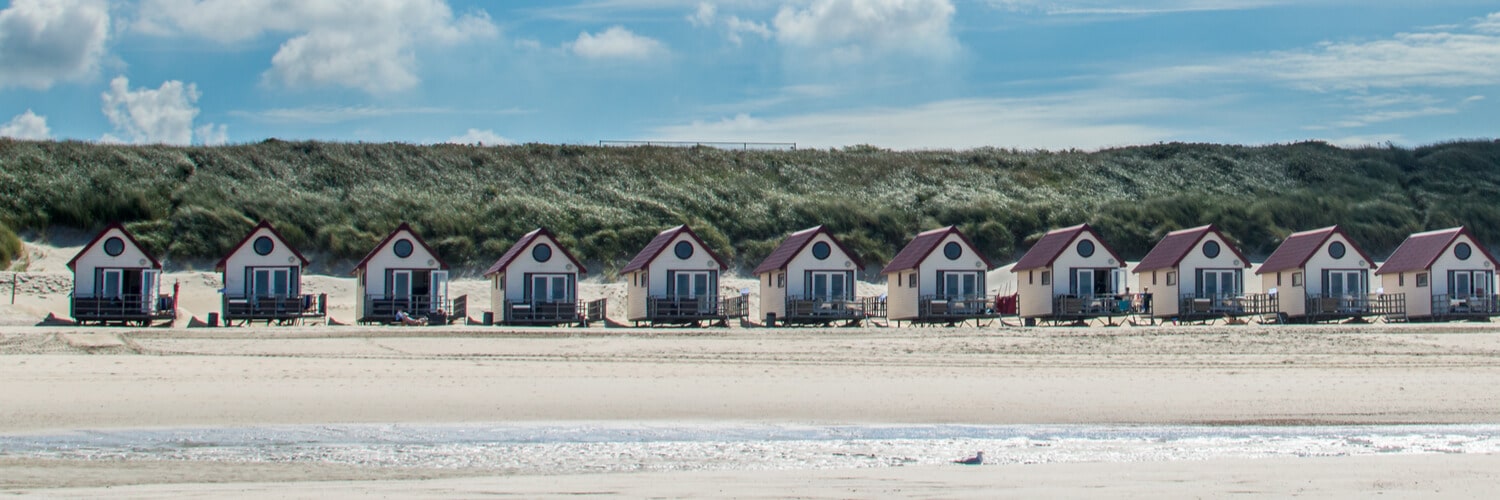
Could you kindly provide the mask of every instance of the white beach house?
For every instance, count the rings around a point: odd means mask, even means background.
[[[71,316],[80,324],[115,324],[145,326],[161,320],[172,321],[176,315],[176,297],[161,294],[161,263],[142,248],[133,235],[120,224],[116,223],[107,227],[88,243],[67,264],[74,274],[74,286],[70,302]]]

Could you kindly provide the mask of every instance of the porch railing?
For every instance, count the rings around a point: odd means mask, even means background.
[[[859,299],[861,304],[861,308],[866,318],[887,318],[887,297],[881,297],[866,297]]]
[[[1184,316],[1235,316],[1276,314],[1279,308],[1279,301],[1276,295],[1268,294],[1204,294],[1190,293],[1180,295],[1178,313]]]
[[[1485,316],[1500,315],[1500,295],[1452,294],[1435,294],[1432,298],[1432,313],[1434,317],[1455,316]]]
[[[846,319],[861,318],[865,316],[865,301],[854,297],[829,298],[825,297],[807,297],[795,295],[789,295],[785,302],[786,319],[792,320],[803,319]]]
[[[993,301],[991,297],[985,296],[975,296],[949,297],[933,295],[919,297],[918,308],[918,316],[922,318],[972,318],[995,317],[996,313],[992,307]]]
[[[396,297],[381,295],[370,295],[365,298],[364,318],[360,321],[392,322],[397,321],[396,314],[399,310],[415,317],[427,317],[433,315],[439,311],[443,312],[442,316],[446,318],[453,309],[452,303],[444,298],[427,295],[413,295],[401,297]]]
[[[1306,315],[1314,317],[1328,317],[1393,316],[1406,316],[1406,311],[1404,294],[1392,294],[1337,295],[1339,296],[1325,295],[1313,296],[1306,299]]]
[[[153,298],[139,294],[125,294],[114,297],[72,296],[70,302],[70,313],[73,318],[81,320],[134,320],[175,318],[176,311],[172,296],[166,295],[158,295]]]
[[[1053,301],[1053,315],[1059,317],[1068,317],[1085,318],[1115,316],[1124,316],[1138,313],[1145,308],[1149,313],[1150,294],[1116,294],[1094,295],[1075,295],[1067,294],[1054,296]]]
[[[327,316],[327,294],[304,294],[303,295],[247,297],[225,295],[222,300],[222,310],[226,320],[245,319],[280,319],[304,317],[316,317]]]
[[[504,304],[507,313],[505,320],[512,323],[559,323],[578,322],[583,318],[578,314],[581,309],[581,303],[577,301],[518,301],[506,300]]]

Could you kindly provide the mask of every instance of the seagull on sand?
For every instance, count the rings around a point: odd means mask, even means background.
[[[983,451],[978,451],[975,456],[959,460],[952,461],[953,463],[965,465],[980,465],[983,463],[984,453]]]

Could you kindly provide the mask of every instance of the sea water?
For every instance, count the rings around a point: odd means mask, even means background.
[[[1302,457],[1442,453],[1500,453],[1500,425],[1269,426],[943,425],[831,425],[635,423],[592,422],[563,424],[363,425],[324,425],[77,431],[50,434],[0,435],[0,458],[37,458],[83,460],[152,460],[250,463],[335,464],[361,467],[463,469],[500,474],[567,474],[596,472],[855,468],[942,464],[984,450],[986,466],[1062,462],[1129,462],[1274,457]]]

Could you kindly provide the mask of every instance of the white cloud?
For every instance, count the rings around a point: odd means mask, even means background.
[[[716,5],[706,2],[702,2],[698,4],[697,9],[692,15],[688,16],[688,20],[690,24],[696,27],[705,27],[713,25],[716,17]]]
[[[119,76],[110,81],[110,89],[102,94],[103,106],[102,110],[114,128],[116,134],[107,134],[102,138],[102,142],[121,143],[186,145],[193,143],[194,122],[199,112],[196,102],[201,95],[194,84],[173,80],[164,82],[158,89],[143,88],[131,91],[127,77]],[[198,128],[204,142],[222,143],[227,142],[227,127],[206,124]]]
[[[274,34],[292,35],[279,48],[264,76],[265,81],[291,87],[347,87],[377,94],[411,89],[421,81],[416,74],[418,48],[451,45],[498,35],[498,29],[486,13],[479,11],[456,16],[445,0],[145,0],[135,30],[165,36],[188,35],[225,43],[243,42]]]
[[[577,39],[569,47],[574,54],[587,59],[604,60],[617,60],[624,59],[643,60],[667,53],[666,46],[661,42],[651,38],[638,35],[621,26],[613,26],[598,34],[580,33]]]
[[[1475,29],[1479,32],[1500,34],[1500,12],[1488,14],[1488,16],[1479,20],[1475,24]]]
[[[780,43],[793,48],[823,51],[836,61],[858,62],[875,55],[897,54],[933,58],[946,58],[957,52],[958,43],[949,30],[955,10],[949,0],[815,0],[805,8],[783,6],[774,18],[775,36]]]
[[[228,143],[227,125],[217,125],[210,123],[195,128],[194,132],[198,143],[209,146],[214,146],[223,145]]]
[[[499,135],[488,129],[482,130],[471,128],[465,134],[450,138],[444,142],[456,144],[491,145],[505,145],[512,144],[513,141]]]
[[[1156,69],[1131,75],[1130,79],[1143,83],[1176,84],[1193,81],[1221,79],[1233,80],[1278,81],[1300,89],[1319,92],[1424,87],[1489,86],[1500,80],[1500,36],[1482,33],[1483,22],[1475,22],[1467,32],[1440,32],[1400,33],[1388,39],[1354,42],[1326,42],[1309,49],[1277,52],[1207,64]]]
[[[22,114],[16,116],[8,122],[0,125],[0,137],[6,137],[23,140],[43,140],[50,139],[51,135],[45,116],[37,115],[29,109]]]
[[[100,0],[14,0],[9,7],[0,11],[0,69],[0,88],[16,85],[44,90],[59,81],[83,79],[94,74],[105,51],[105,43],[109,32],[110,18],[107,4]]]
[[[1025,99],[968,99],[943,101],[907,108],[872,108],[825,113],[759,118],[743,114],[717,120],[657,128],[648,140],[794,142],[801,147],[834,147],[862,144],[901,149],[961,149],[988,146],[1055,149],[1096,148],[1173,140],[1177,131],[1143,124],[1150,117],[1187,112],[1203,105],[1174,99],[1125,97],[1105,94],[1073,93]]]
[[[1113,0],[989,0],[989,4],[994,7],[1010,11],[1039,12],[1049,15],[1075,15],[1132,16],[1174,13],[1255,9],[1269,6],[1294,3],[1290,0],[1139,0],[1124,2]]]

